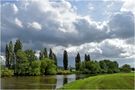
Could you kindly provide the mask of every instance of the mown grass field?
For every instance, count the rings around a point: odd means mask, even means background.
[[[134,73],[120,73],[116,74],[112,74],[102,75],[94,76],[87,78],[75,81],[65,85],[60,89],[134,89]]]

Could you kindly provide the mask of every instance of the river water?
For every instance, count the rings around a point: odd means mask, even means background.
[[[54,75],[38,76],[29,76],[13,77],[9,77],[1,78],[1,89],[56,89],[62,87],[64,84],[69,83],[78,79],[82,79],[83,78],[88,77],[88,75],[81,75],[72,74],[68,75]]]

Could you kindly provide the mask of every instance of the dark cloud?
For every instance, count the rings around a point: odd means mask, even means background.
[[[130,12],[123,12],[118,14],[117,14],[113,16],[112,17],[108,24],[110,29],[110,34],[112,37],[123,38],[129,38],[134,36],[134,15]]]

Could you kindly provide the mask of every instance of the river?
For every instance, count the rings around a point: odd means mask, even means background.
[[[13,77],[7,77],[1,78],[1,88],[4,89],[56,89],[62,87],[64,84],[69,83],[78,79],[80,79],[88,77],[88,75],[81,75],[72,74],[68,75],[54,75],[38,76],[29,76]]]

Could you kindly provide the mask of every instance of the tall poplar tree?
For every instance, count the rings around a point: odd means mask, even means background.
[[[49,58],[52,59],[53,59],[53,52],[51,48],[50,47]]]
[[[9,67],[9,48],[7,44],[6,45],[5,51],[6,63],[6,67],[10,68]]]
[[[68,68],[68,55],[66,50],[64,50],[63,57],[63,62],[64,70],[67,70]]]
[[[80,68],[80,66],[81,60],[79,52],[75,58],[75,62],[76,70],[79,70]]]
[[[9,43],[8,51],[9,49],[9,67],[11,68],[13,66],[14,62],[14,55],[13,44],[11,40]]]

